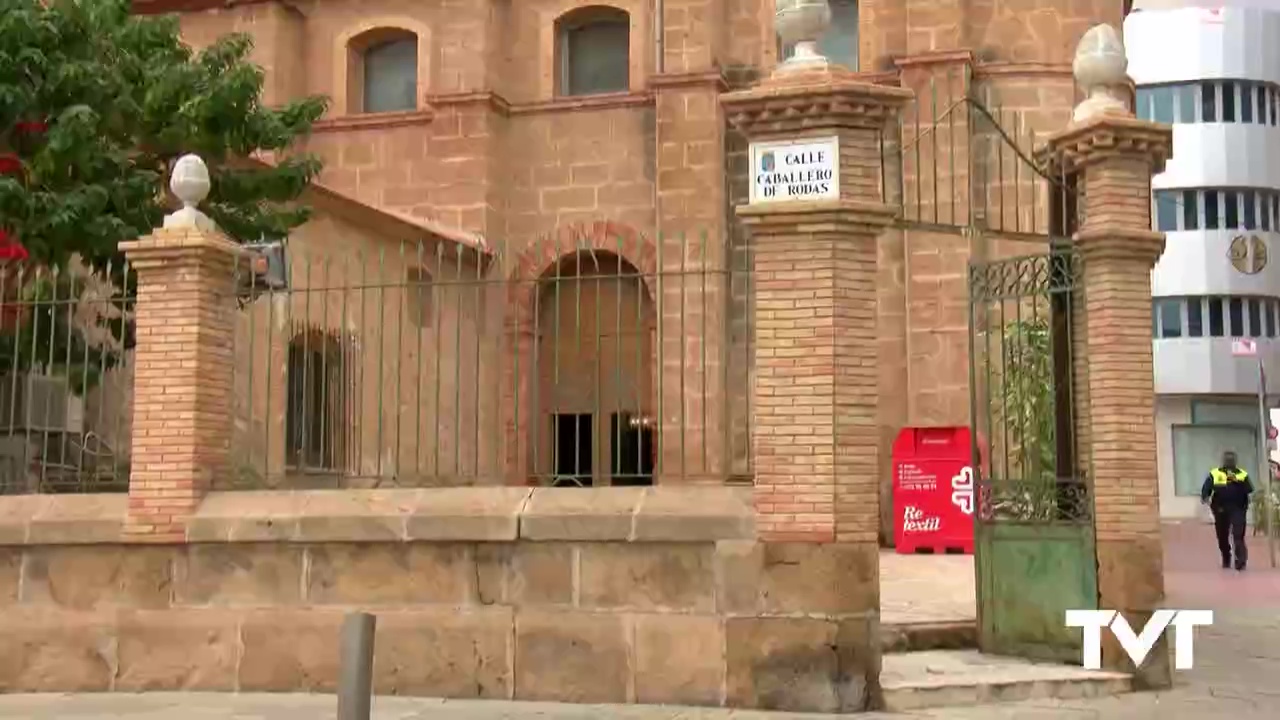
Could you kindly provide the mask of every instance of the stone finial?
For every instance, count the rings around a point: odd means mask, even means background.
[[[831,23],[831,12],[827,0],[776,0],[775,29],[784,46],[794,45],[793,55],[778,66],[778,72],[821,69],[828,66],[828,60],[817,49],[818,41]]]
[[[216,226],[211,219],[199,210],[198,206],[208,195],[211,185],[207,166],[201,158],[194,154],[187,154],[178,159],[172,169],[169,186],[172,192],[183,204],[182,208],[164,218],[164,228],[194,228],[205,231],[215,231]]]
[[[1076,82],[1086,94],[1086,98],[1077,105],[1073,113],[1073,122],[1081,123],[1093,118],[1107,115],[1132,117],[1132,113],[1122,95],[1122,90],[1127,84],[1127,59],[1122,39],[1115,28],[1107,24],[1101,24],[1093,27],[1086,32],[1079,42],[1073,63],[1073,71]]]

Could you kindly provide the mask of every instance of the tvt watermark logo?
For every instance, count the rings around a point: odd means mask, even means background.
[[[1193,668],[1194,644],[1194,627],[1213,625],[1213,610],[1182,610],[1162,609],[1154,612],[1140,633],[1136,634],[1126,619],[1115,610],[1066,610],[1065,626],[1083,628],[1083,668],[1094,670],[1101,669],[1101,630],[1108,626],[1136,667],[1140,667],[1160,637],[1171,624],[1174,628],[1175,669],[1184,670]]]

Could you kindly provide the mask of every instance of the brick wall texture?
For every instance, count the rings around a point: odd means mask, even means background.
[[[135,381],[131,458],[129,532],[160,542],[182,539],[187,517],[227,466],[232,412],[233,273],[237,247],[220,235],[185,228],[157,230],[153,235],[127,244],[124,249],[137,274]]]
[[[302,8],[270,0],[204,8],[187,1],[181,18],[184,35],[197,47],[230,30],[253,33],[256,59],[266,70],[268,103],[315,92],[335,98],[334,107],[304,145],[326,161],[322,182],[367,204],[480,234],[503,256],[490,272],[507,279],[517,275],[516,258],[570,228],[610,222],[649,239],[664,257],[660,271],[747,268],[747,235],[731,210],[745,195],[745,139],[728,125],[718,96],[768,74],[778,60],[771,1],[666,0],[657,19],[649,2],[615,0],[631,17],[628,91],[590,97],[556,97],[555,20],[589,0],[481,1],[322,0]],[[1031,165],[994,140],[993,128],[967,128],[964,115],[933,122],[966,90],[984,99],[1005,129],[1015,129],[1024,151],[1064,125],[1075,99],[1069,66],[1080,34],[1097,22],[1120,23],[1120,3],[1103,0],[865,0],[860,3],[860,64],[868,79],[900,84],[918,95],[904,115],[904,142],[913,140],[915,122],[934,127],[929,139],[918,143],[899,183],[886,183],[890,203],[915,199],[927,212],[962,211],[946,222],[966,222],[972,187],[986,217],[1043,228],[1047,199],[1033,194]],[[879,397],[875,470],[887,496],[889,443],[902,425],[947,425],[968,423],[964,264],[972,257],[1025,253],[1026,245],[1006,242],[977,243],[941,226],[936,232],[891,230],[878,242],[876,273],[864,281],[875,292]],[[727,474],[746,471],[750,379],[747,287],[728,278],[723,282],[667,282],[649,298],[660,337],[652,366],[662,443],[660,481],[718,482]],[[346,81],[361,37],[380,27],[414,32],[419,44],[418,108],[405,113],[353,115]],[[524,368],[535,344],[520,341]],[[629,266],[641,267],[642,258],[622,256]],[[167,0],[141,4],[162,11]],[[706,236],[708,250],[692,252]]]

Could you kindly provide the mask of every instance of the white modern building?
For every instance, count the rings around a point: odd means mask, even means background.
[[[1259,465],[1258,359],[1233,356],[1233,339],[1252,339],[1271,380],[1271,392],[1280,397],[1280,183],[1280,0],[1219,0],[1215,2],[1136,0],[1124,26],[1130,73],[1135,83],[1138,116],[1173,124],[1173,155],[1164,172],[1153,179],[1153,223],[1167,235],[1166,251],[1153,272],[1153,333],[1157,431],[1162,514],[1166,517],[1194,517],[1201,513],[1198,495],[1203,480],[1225,449],[1234,449],[1254,478]]]

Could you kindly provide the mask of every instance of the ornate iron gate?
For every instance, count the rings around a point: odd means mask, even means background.
[[[968,291],[969,394],[977,500],[975,507],[975,556],[980,649],[986,652],[1075,662],[1079,660],[1080,634],[1064,627],[1064,610],[1097,606],[1097,580],[1087,438],[1076,421],[1088,400],[1084,382],[1082,265],[1069,240],[1076,227],[1075,179],[1047,177],[1031,158],[1037,135],[1019,116],[977,99],[967,74],[933,85],[904,116],[897,139],[900,161],[886,175],[886,196],[903,204],[899,227],[908,233],[957,235],[956,242],[969,242]]]
[[[1097,586],[1090,486],[1076,420],[1085,395],[1079,392],[1084,368],[1072,352],[1080,346],[1078,313],[1083,311],[1081,260],[1069,246],[1039,254],[969,265],[970,379],[971,413],[976,430],[973,451],[977,482],[975,556],[980,649],[988,652],[1066,661],[1079,661],[1080,632],[1063,627],[1065,609],[1096,608]]]

